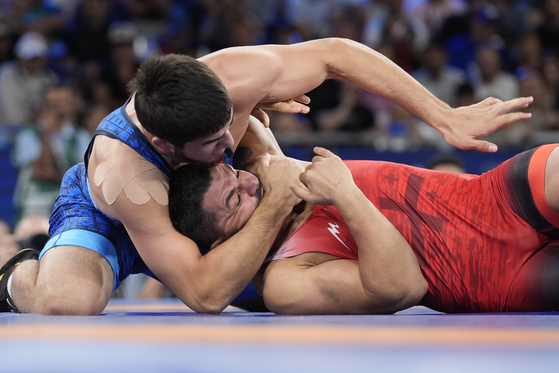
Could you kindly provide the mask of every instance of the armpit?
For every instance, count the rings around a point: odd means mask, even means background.
[[[112,205],[122,193],[133,203],[137,205],[142,205],[147,203],[150,199],[154,199],[157,203],[164,206],[168,205],[168,197],[169,185],[167,176],[153,164],[142,157],[132,149],[122,143],[116,151],[107,151],[114,154],[106,154],[101,147],[96,149],[102,160],[97,166],[94,173],[93,179],[95,186],[100,187],[104,198],[107,204]]]

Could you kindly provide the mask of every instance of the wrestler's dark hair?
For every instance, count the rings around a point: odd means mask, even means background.
[[[152,134],[165,140],[176,146],[182,146],[187,142],[217,133],[229,122],[232,114],[232,102],[224,86],[218,76],[205,64],[189,56],[174,54],[150,58],[141,64],[134,78],[129,82],[127,87],[130,94],[135,94],[134,103],[138,118],[143,127]]]
[[[218,227],[217,220],[215,214],[205,211],[202,206],[203,199],[211,184],[212,180],[211,172],[209,168],[200,167],[188,164],[178,168],[171,173],[170,180],[169,205],[169,213],[172,224],[177,231],[193,240],[198,246],[202,253],[209,251],[210,247],[216,240],[225,235],[223,231]]]
[[[425,168],[430,169],[434,169],[438,166],[442,164],[449,164],[454,165],[462,169],[465,169],[464,163],[462,161],[460,157],[449,154],[436,154],[427,160]]]

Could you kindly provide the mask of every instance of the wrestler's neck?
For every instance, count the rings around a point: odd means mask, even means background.
[[[155,136],[145,129],[142,125],[138,119],[134,106],[134,102],[133,97],[129,102],[126,107],[126,111],[128,115],[133,122],[136,126],[145,136],[148,141],[153,145],[153,140]],[[181,165],[179,160],[174,157],[170,157],[160,152],[158,153],[162,156],[172,169],[176,168]],[[158,148],[154,146],[155,150]]]
[[[272,247],[272,252],[278,248],[307,220],[309,216],[312,212],[314,210],[315,206],[309,203],[303,201],[294,207],[292,212],[285,221]]]

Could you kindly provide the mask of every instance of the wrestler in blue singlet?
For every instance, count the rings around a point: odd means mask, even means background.
[[[86,170],[89,157],[95,136],[102,135],[118,140],[129,146],[146,159],[155,165],[168,176],[171,170],[167,163],[152,146],[126,113],[126,104],[105,117],[98,127],[90,144],[85,156],[85,163],[80,163],[68,170],[63,179],[59,195],[56,200],[53,212],[50,218],[50,239],[41,253],[40,258],[52,247],[67,245],[83,247],[97,252],[107,259],[114,272],[114,291],[127,276],[134,273],[144,273],[153,276],[144,263],[130,239],[122,223],[102,213],[96,206],[91,196],[89,183]]]
[[[80,163],[68,170],[63,179],[59,195],[56,200],[53,212],[50,218],[50,238],[41,253],[39,259],[44,255],[46,251],[56,246],[79,246],[98,252],[107,260],[113,269],[114,277],[114,283],[113,292],[120,285],[125,278],[134,273],[144,273],[155,278],[152,272],[147,268],[133,244],[122,223],[102,213],[95,204],[91,196],[89,182],[87,176],[87,164],[95,136],[102,135],[118,140],[129,146],[169,176],[171,168],[159,153],[154,149],[145,136],[132,121],[126,112],[127,101],[125,105],[108,115],[99,125],[90,144],[85,156],[85,163]],[[250,286],[235,302],[250,298],[256,295]],[[232,153],[229,148],[224,157],[224,162],[231,163]]]

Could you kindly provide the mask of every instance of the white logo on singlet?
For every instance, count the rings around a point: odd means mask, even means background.
[[[340,242],[349,250],[351,251],[351,249],[338,237],[339,231],[337,228],[339,228],[339,225],[331,223],[329,223],[330,227],[328,229],[333,236]]]

